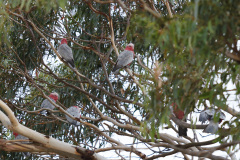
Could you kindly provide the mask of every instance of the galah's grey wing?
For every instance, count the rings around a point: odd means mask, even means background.
[[[56,107],[51,103],[50,102],[48,99],[46,99],[42,102],[41,107],[42,108],[53,109]],[[53,102],[55,103],[53,99],[50,98],[52,101]]]
[[[42,102],[41,107],[41,108],[54,109],[55,107],[53,104],[52,105],[48,99],[46,99]],[[48,111],[44,110],[40,112],[40,114],[45,115],[48,113],[46,112]],[[52,101],[52,102],[56,103],[55,102],[54,100],[50,98]]]
[[[73,56],[72,49],[66,44],[61,44],[58,49],[59,54],[61,55],[63,59],[67,62],[74,68],[75,68]]]
[[[119,56],[115,66],[113,70],[114,73],[115,71],[124,67],[131,63],[133,60],[133,53],[132,51],[124,50]]]
[[[66,110],[66,111],[74,117],[79,118],[80,117],[80,113],[78,108],[74,107],[71,107]],[[66,118],[68,122],[74,125],[75,125],[79,124],[76,122],[79,122],[75,120],[66,115]]]
[[[199,116],[199,121],[203,123],[202,124],[206,122],[207,121],[209,116],[208,115],[205,111],[202,111]]]
[[[126,50],[124,51],[120,54],[118,58],[118,61],[117,65],[121,67],[127,66],[129,64],[133,61],[133,52],[131,51]]]
[[[66,114],[66,118],[69,123],[74,124],[76,122],[73,122],[77,120],[74,120],[68,116]]]
[[[59,54],[63,57],[62,58],[66,59],[64,60],[69,60],[73,59],[73,55],[72,50],[67,44],[61,44],[58,49]]]
[[[216,111],[214,110],[216,109],[208,109],[204,111],[210,116],[214,116]]]
[[[218,130],[218,123],[214,122],[215,121],[210,121],[209,125],[203,130],[203,132],[208,133],[210,133],[215,134]]]
[[[16,140],[23,139],[23,140],[30,139],[24,136],[19,134],[19,136],[18,134],[15,138]]]
[[[80,109],[75,107],[71,107],[67,109],[67,112],[73,116],[74,117],[75,117],[79,118],[80,116]]]

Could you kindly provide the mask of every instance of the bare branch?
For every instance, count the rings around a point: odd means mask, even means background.
[[[44,135],[28,128],[24,126],[17,122],[17,120],[13,113],[5,103],[1,100],[0,101],[0,106],[4,111],[8,113],[9,119],[1,110],[0,113],[0,119],[5,127],[30,139],[41,144],[46,148],[49,148],[51,152],[53,151],[58,154],[75,158],[81,160],[82,158],[80,157],[89,157],[89,159],[98,160],[105,159],[107,159],[93,152],[90,156],[86,153],[90,152],[84,148],[77,146],[72,145],[55,139],[51,137],[47,136]]]

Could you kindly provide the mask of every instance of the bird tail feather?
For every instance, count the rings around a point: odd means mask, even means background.
[[[117,69],[112,71],[114,75],[115,74],[118,74],[120,69]]]
[[[40,112],[41,115],[45,115],[46,117],[47,113],[47,112],[48,111],[44,110]]]
[[[187,136],[187,128],[179,126],[178,131],[179,136]]]
[[[68,61],[69,66],[73,68],[74,70],[75,67],[74,60],[70,60],[72,61]]]
[[[114,72],[118,70],[119,68],[119,66],[115,65],[113,69],[112,68],[112,72]]]
[[[218,123],[216,123],[212,121],[210,121],[209,125],[202,131],[206,133],[210,133],[215,134],[218,130]]]
[[[178,126],[178,132],[179,136],[187,136],[187,128],[180,126]],[[186,119],[184,119],[182,120],[186,122]]]

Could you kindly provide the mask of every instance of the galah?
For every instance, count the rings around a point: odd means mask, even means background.
[[[13,132],[13,134],[15,138],[15,140],[28,140],[30,139],[26,137],[15,132]],[[32,155],[28,152],[22,152],[25,157],[29,157]],[[24,143],[30,143],[28,142],[21,142]]]
[[[128,65],[130,65],[134,58],[134,44],[130,43],[126,46],[126,47],[124,51],[119,54],[121,55],[119,55],[115,65],[112,71],[114,74],[118,74],[119,70],[124,67]]]
[[[199,121],[203,123],[202,124],[206,122],[207,121],[209,121],[209,123],[207,127],[203,130],[203,132],[215,134],[218,130],[218,124],[220,124],[226,117],[224,113],[220,110],[211,109],[207,109],[207,110],[202,111],[199,116]],[[214,120],[214,116],[219,116],[219,118],[218,122],[215,122]]]
[[[67,41],[66,38],[63,38],[61,41],[61,43],[58,49],[58,53],[60,54],[64,61],[65,61],[73,68],[75,68],[73,56],[72,49],[67,45]]]
[[[172,102],[172,106],[173,112],[176,117],[177,118],[181,120],[186,121],[186,119],[184,117],[184,111],[183,111],[180,109],[179,108],[177,104],[173,103]],[[178,132],[179,136],[187,136],[187,128],[180,126],[178,126]]]
[[[48,99],[46,99],[42,102],[41,107],[41,108],[48,109],[54,110],[53,109],[56,107],[51,103],[50,102]],[[55,92],[54,92],[50,94],[49,97],[52,101],[52,102],[56,103],[57,99],[58,101],[59,95]],[[46,112],[48,111],[44,110],[40,112],[40,114],[45,115],[48,113]]]
[[[199,121],[203,123],[201,124],[203,124],[207,121],[211,119],[211,117],[215,114],[215,110],[213,109],[208,109],[203,111],[202,111],[199,116]]]
[[[28,138],[15,132],[13,132],[13,134],[15,138],[15,140],[24,139],[22,140],[27,140]]]
[[[81,111],[79,107],[77,106],[72,106],[70,107],[66,110],[70,115],[72,115],[73,117],[80,118],[81,117],[80,113]],[[68,122],[74,125],[80,125],[80,122],[71,118],[70,117],[66,115],[66,118]]]

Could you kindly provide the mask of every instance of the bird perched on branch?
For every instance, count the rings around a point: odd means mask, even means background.
[[[75,68],[74,60],[72,50],[67,44],[67,42],[66,38],[63,38],[61,41],[61,43],[58,49],[58,52],[61,56],[64,61],[68,63],[70,67]]]
[[[176,117],[177,118],[181,120],[185,121],[187,120],[183,117],[185,116],[184,111],[181,110],[176,103],[172,103],[172,106],[171,104],[173,111],[173,112]],[[187,136],[187,128],[180,126],[178,126],[178,132],[179,136]]]
[[[15,132],[13,132],[13,134],[15,138],[15,140],[28,140],[30,139],[26,137]],[[28,152],[22,152],[25,157],[29,157],[32,155]],[[28,142],[21,142],[25,144],[28,143],[30,142]]]
[[[80,108],[77,106],[72,106],[70,107],[66,110],[69,114],[73,116],[73,117],[80,118],[81,116],[80,112],[81,112]],[[73,119],[66,115],[66,118],[68,122],[74,125],[80,125],[80,121],[79,123],[78,121]]]
[[[41,108],[50,109],[51,109],[51,110],[55,108],[55,106],[51,103],[50,102],[48,99],[46,99],[42,102],[41,107]],[[56,103],[57,99],[58,101],[59,95],[55,92],[54,92],[50,94],[49,97],[52,101],[52,102]],[[45,115],[48,113],[46,112],[48,111],[44,110],[40,112],[40,114]]]
[[[134,58],[134,44],[130,43],[126,46],[126,47],[124,51],[119,54],[118,58],[114,67],[112,71],[114,74],[118,74],[119,70],[124,67],[128,65],[130,65]]]
[[[208,109],[203,111],[202,111],[199,116],[199,121],[203,123],[202,124],[206,122],[207,121],[209,121],[209,123],[207,127],[203,130],[203,132],[215,134],[218,130],[218,124],[220,124],[226,117],[224,113],[220,110],[212,109]],[[218,121],[214,121],[214,117],[218,119]]]
[[[15,138],[15,140],[24,139],[22,140],[27,140],[28,138],[15,132],[13,132],[13,134]]]

